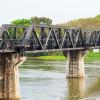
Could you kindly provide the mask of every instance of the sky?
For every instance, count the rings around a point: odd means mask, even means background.
[[[53,20],[53,24],[58,24],[69,21],[74,19],[90,17],[93,17],[99,14],[100,14],[100,0],[0,0],[0,25],[3,24],[8,24],[12,21],[18,19],[25,18],[29,18],[33,16],[42,17],[47,17],[52,19]]]

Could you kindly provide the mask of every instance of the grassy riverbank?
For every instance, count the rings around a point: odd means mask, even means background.
[[[85,62],[86,62],[99,61],[100,59],[100,52],[95,53],[91,52],[89,53],[85,56]]]
[[[38,58],[46,60],[65,60],[67,59],[63,56],[42,56],[38,57],[35,58]]]
[[[96,53],[91,52],[89,53],[85,56],[85,62],[90,62],[100,60],[100,52]],[[37,58],[45,60],[65,60],[67,59],[63,56],[41,56],[39,57],[35,57]]]

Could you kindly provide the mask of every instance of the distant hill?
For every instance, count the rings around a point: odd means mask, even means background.
[[[100,15],[98,15],[94,17],[82,18],[75,20],[70,21],[66,23],[60,24],[68,27],[79,27],[83,29],[100,29]]]

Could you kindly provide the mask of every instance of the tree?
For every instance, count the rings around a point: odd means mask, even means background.
[[[31,23],[30,19],[18,19],[13,21],[12,20],[11,24],[16,25],[22,25],[27,26],[31,24]]]
[[[52,24],[52,20],[50,18],[42,17],[32,17],[28,19],[18,19],[11,22],[11,24],[16,25],[21,25],[28,26],[32,24],[38,25],[42,24],[51,25]]]
[[[37,17],[32,17],[30,18],[31,22],[32,23],[33,23],[37,25],[42,24],[51,25],[52,24],[52,20],[48,18],[44,17],[39,17],[41,18]]]

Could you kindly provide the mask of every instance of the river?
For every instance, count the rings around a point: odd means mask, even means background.
[[[66,74],[67,62],[64,60],[65,61],[43,60],[38,59],[30,58],[19,67],[19,72],[20,88],[21,100],[97,100],[95,99],[100,100],[100,62],[98,61],[90,62],[85,64],[85,69],[86,77],[84,78],[76,79],[78,78],[70,79],[66,79]]]

